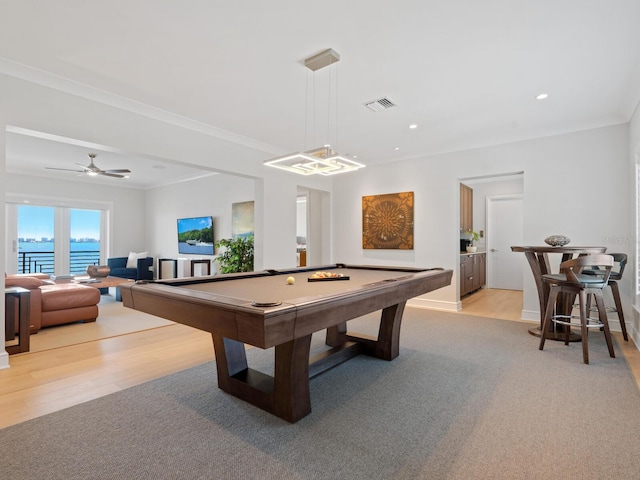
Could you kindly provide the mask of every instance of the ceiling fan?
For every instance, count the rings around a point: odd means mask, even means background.
[[[94,164],[94,160],[97,155],[93,153],[89,153],[88,155],[90,158],[90,164],[86,166],[78,163],[76,165],[80,165],[82,169],[69,169],[49,167],[44,167],[48,169],[67,171],[71,171],[75,172],[84,173],[91,176],[96,176],[100,175],[118,178],[125,178],[127,173],[128,174],[132,172],[127,169],[117,169],[103,170],[98,167]]]

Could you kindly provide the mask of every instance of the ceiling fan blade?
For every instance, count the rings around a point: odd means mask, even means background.
[[[124,175],[117,174],[113,173],[110,173],[106,171],[103,171],[103,172],[98,175],[100,175],[112,177],[117,178],[124,178]]]
[[[49,169],[58,170],[69,171],[87,174],[93,176],[98,175],[102,175],[117,178],[123,178],[126,176],[122,174],[128,174],[132,172],[128,169],[119,169],[103,170],[96,166],[94,163],[95,154],[89,153],[90,161],[88,166],[79,163],[75,163],[82,168],[82,170],[74,169],[69,169],[50,167],[44,167]]]
[[[63,171],[67,171],[83,173],[85,172],[85,170],[69,169],[62,168],[48,167],[44,167],[47,169],[58,170]]]

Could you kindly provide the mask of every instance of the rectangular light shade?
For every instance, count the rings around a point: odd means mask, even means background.
[[[264,165],[273,167],[303,175],[321,174],[322,175],[332,175],[356,170],[365,166],[362,164],[338,154],[327,147],[322,147],[311,151],[293,153],[280,157],[265,161]]]

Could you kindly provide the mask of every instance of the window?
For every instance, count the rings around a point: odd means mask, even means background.
[[[27,273],[68,274],[84,274],[88,265],[96,265],[105,264],[108,253],[108,221],[112,207],[111,203],[75,201],[37,198],[17,198],[12,194],[8,194],[6,206],[6,229],[9,248],[5,257],[7,272]]]
[[[57,273],[82,274],[86,272],[87,265],[100,265],[101,251],[100,245],[101,215],[100,210],[71,209],[64,207],[57,207],[18,205],[18,246],[17,273],[43,273],[52,274]]]
[[[70,228],[69,258],[70,273],[74,274],[85,273],[88,265],[100,265],[100,238],[101,212],[98,210],[69,209]]]
[[[53,273],[54,269],[55,248],[54,233],[54,207],[18,205],[18,273],[31,273],[36,272]]]

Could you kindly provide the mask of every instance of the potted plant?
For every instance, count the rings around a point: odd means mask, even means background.
[[[466,232],[468,236],[469,234],[469,240],[471,240],[471,244],[470,245],[466,247],[467,252],[470,253],[475,253],[477,248],[477,246],[473,243],[478,241],[481,235],[477,232],[472,230],[469,230]]]
[[[219,271],[223,273],[248,272],[253,271],[254,257],[254,239],[252,235],[247,237],[238,237],[234,239],[222,239],[215,243],[215,248],[225,248],[217,257],[216,260],[219,264]]]

